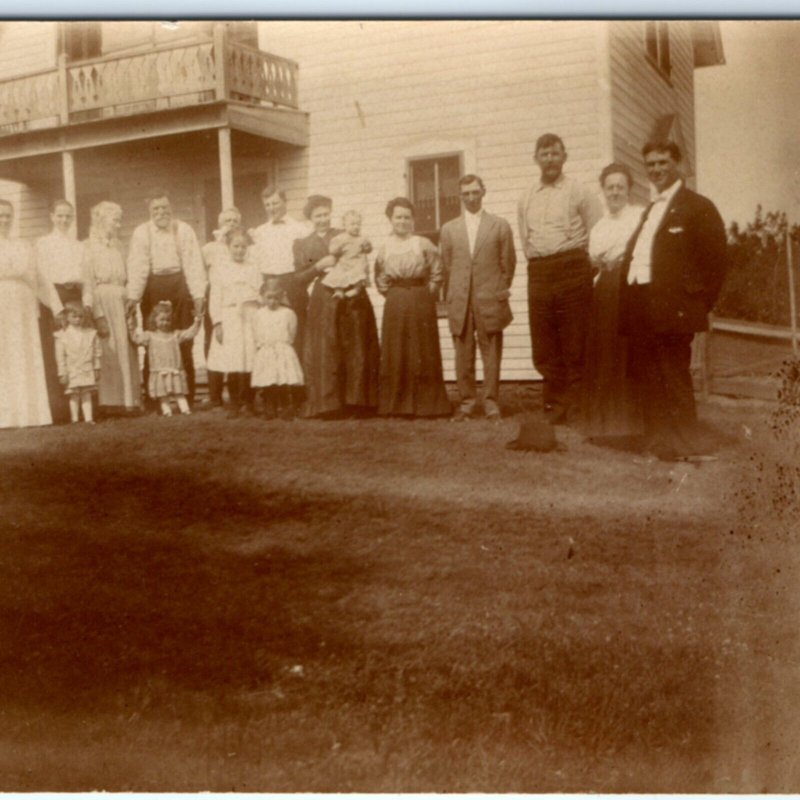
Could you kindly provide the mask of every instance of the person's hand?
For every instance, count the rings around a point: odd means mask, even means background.
[[[361,252],[365,254],[369,254],[373,248],[371,242],[366,238],[362,243],[361,248]]]
[[[110,333],[110,329],[107,321],[105,317],[100,317],[95,320],[96,327],[97,331],[99,337],[104,339],[109,337]]]
[[[219,344],[223,344],[223,332],[221,323],[217,323],[214,327],[214,336],[216,340]]]
[[[138,302],[132,299],[126,299],[125,304],[125,309],[126,315],[131,315],[129,314],[135,313]]]

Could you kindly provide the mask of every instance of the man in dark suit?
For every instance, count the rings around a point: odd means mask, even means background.
[[[481,205],[486,190],[480,177],[469,174],[459,180],[463,215],[445,224],[441,230],[440,244],[444,270],[448,277],[447,304],[450,329],[454,339],[457,382],[461,403],[453,419],[464,420],[474,413],[476,405],[475,365],[476,341],[480,349],[484,372],[483,408],[486,418],[500,420],[499,397],[499,382],[504,328],[513,320],[509,304],[510,289],[516,264],[513,236],[510,226],[504,219],[485,212]]]
[[[708,330],[708,316],[720,291],[726,268],[726,238],[724,225],[717,209],[710,200],[686,188],[680,174],[681,152],[672,141],[648,142],[643,149],[644,162],[652,187],[652,199],[627,247],[623,262],[623,301],[622,332],[630,338],[630,370],[641,390],[645,416],[646,447],[662,460],[675,460],[699,455],[701,451],[696,430],[697,417],[690,369],[691,343],[695,333]]]

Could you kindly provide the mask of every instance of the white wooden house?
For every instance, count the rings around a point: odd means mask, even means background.
[[[235,201],[250,226],[262,221],[258,192],[270,178],[288,189],[291,214],[299,216],[305,195],[316,192],[333,196],[335,217],[352,207],[364,214],[364,231],[377,243],[389,230],[383,207],[395,195],[408,195],[418,207],[417,229],[436,240],[439,226],[458,213],[457,178],[466,171],[480,174],[487,186],[486,208],[516,224],[516,198],[538,175],[532,159],[533,142],[544,131],[561,134],[569,154],[566,172],[593,185],[603,165],[615,159],[631,165],[637,176],[636,195],[643,200],[647,189],[639,149],[653,131],[669,132],[683,146],[690,185],[694,161],[693,69],[723,60],[716,23],[671,21],[280,21],[254,23],[0,22],[0,179],[15,181],[2,191],[18,208],[19,235],[33,238],[48,230],[47,204],[60,195],[76,202],[79,236],[85,235],[89,207],[102,198],[118,201],[125,209],[124,237],[147,216],[143,200],[152,185],[165,185],[172,192],[179,217],[193,224],[202,241],[211,234],[219,208]],[[521,255],[511,303],[516,317],[507,334],[502,378],[520,380],[534,378],[527,327],[525,262]],[[447,377],[452,377],[452,349],[444,318],[440,321]],[[373,296],[379,316],[381,299]]]

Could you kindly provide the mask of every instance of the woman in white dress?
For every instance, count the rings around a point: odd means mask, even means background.
[[[243,228],[239,227],[228,232],[225,237],[228,247],[228,258],[217,261],[210,275],[209,312],[214,328],[214,332],[208,355],[208,369],[216,372],[227,373],[227,382],[231,405],[230,416],[238,416],[241,412],[252,413],[253,400],[250,381],[253,364],[254,349],[251,318],[258,306],[261,275],[257,266],[248,256],[248,248],[252,240]]]
[[[589,334],[586,345],[582,410],[582,430],[589,438],[622,437],[636,436],[643,432],[641,408],[634,385],[628,374],[627,339],[619,335],[619,301],[622,257],[641,217],[642,207],[628,202],[633,180],[630,170],[623,164],[613,163],[601,170],[600,182],[607,211],[590,232],[589,255],[597,274],[593,292]]]
[[[141,408],[141,382],[137,349],[129,339],[125,309],[127,273],[118,236],[122,218],[122,208],[115,203],[104,201],[92,208],[89,238],[82,243],[82,280],[92,304],[92,311],[101,339],[102,353],[97,405],[101,407],[132,411]]]
[[[48,401],[38,320],[38,300],[46,305],[53,302],[55,314],[61,312],[60,302],[51,296],[47,282],[39,273],[31,250],[27,244],[10,237],[14,211],[11,203],[0,199],[0,428],[26,427],[51,424],[52,419]],[[51,333],[50,347],[54,349]]]
[[[81,266],[83,249],[71,233],[75,215],[73,207],[67,200],[59,199],[50,206],[51,233],[37,239],[34,247],[38,271],[48,285],[48,294],[58,295],[60,306],[69,302],[79,303],[85,308],[91,308],[90,288],[84,285]],[[59,381],[53,343],[53,332],[61,327],[54,319],[49,303],[40,305],[39,314],[40,334],[43,346],[43,358],[51,412],[54,423],[69,422],[70,415],[63,389]]]

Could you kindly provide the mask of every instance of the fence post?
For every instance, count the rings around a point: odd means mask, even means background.
[[[792,252],[792,246],[791,229],[787,220],[785,237],[786,247],[786,257],[788,277],[791,325],[791,334],[793,355],[797,358],[798,350],[796,294]]]
[[[226,29],[224,23],[215,23],[213,30],[215,77],[215,88],[216,100],[221,101],[228,99],[227,53]]]
[[[59,104],[59,120],[61,125],[67,125],[69,122],[69,86],[66,57],[66,53],[61,52],[58,57],[58,82]]]

